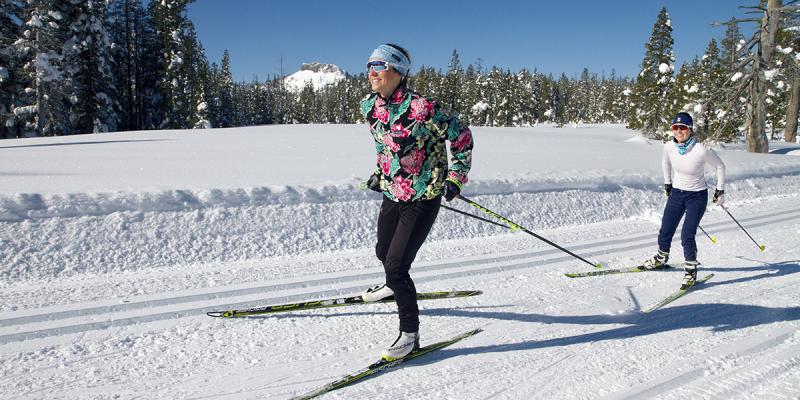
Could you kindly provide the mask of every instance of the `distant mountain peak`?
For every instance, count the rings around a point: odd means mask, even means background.
[[[312,84],[315,90],[319,90],[328,85],[334,84],[340,80],[345,79],[346,75],[337,65],[317,62],[303,63],[300,70],[286,77],[284,83],[287,90],[294,92],[301,92],[308,82]]]
[[[341,70],[337,65],[317,62],[313,62],[309,63],[303,63],[299,71],[309,71],[321,73],[331,73],[344,75],[344,71]]]

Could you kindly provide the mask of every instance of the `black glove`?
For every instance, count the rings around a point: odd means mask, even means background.
[[[373,191],[377,192],[382,193],[381,185],[380,184],[381,178],[380,173],[377,172],[370,176],[371,177],[366,181],[367,188]]]
[[[717,206],[722,206],[724,199],[723,201],[724,190],[722,190],[716,189],[713,196],[713,203],[719,205]]]
[[[672,184],[664,184],[664,188],[665,194],[668,198],[670,196],[672,188]]]
[[[446,201],[450,201],[454,199],[460,192],[460,188],[458,184],[451,180],[446,180],[444,186],[443,191],[443,195]]]

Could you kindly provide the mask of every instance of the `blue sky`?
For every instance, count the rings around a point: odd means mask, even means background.
[[[289,74],[299,69],[302,63],[316,61],[335,64],[351,73],[361,72],[370,53],[379,43],[392,42],[402,45],[412,53],[414,73],[422,65],[446,69],[453,50],[457,50],[465,67],[481,58],[485,67],[497,66],[515,71],[526,68],[546,73],[578,75],[585,66],[592,72],[630,76],[637,74],[653,25],[662,6],[666,7],[672,21],[675,57],[678,65],[702,54],[711,38],[721,39],[726,28],[709,26],[713,22],[748,16],[739,6],[751,6],[759,1],[709,0],[665,0],[525,1],[495,0],[491,2],[419,0],[387,1],[234,0],[196,0],[189,8],[189,16],[194,23],[209,60],[218,64],[225,49],[229,49],[235,81],[250,81],[257,75],[261,80],[279,72],[281,54],[285,73]],[[749,37],[755,26],[752,22],[741,27],[742,33]]]

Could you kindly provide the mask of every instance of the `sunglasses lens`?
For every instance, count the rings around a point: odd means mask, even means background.
[[[373,61],[367,63],[367,68],[368,72],[371,69],[376,72],[379,72],[384,70],[388,68],[386,62],[382,61]]]

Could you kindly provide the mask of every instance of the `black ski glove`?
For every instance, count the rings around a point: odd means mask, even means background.
[[[719,206],[722,206],[724,202],[724,190],[722,190],[716,189],[713,196],[713,203]]]
[[[370,176],[366,183],[367,188],[373,191],[381,193],[382,191],[380,184],[380,174],[377,172]]]
[[[461,188],[457,183],[453,181],[448,179],[445,183],[443,190],[443,195],[446,201],[450,201],[454,199],[460,192]]]
[[[664,188],[665,194],[668,198],[670,196],[672,188],[672,184],[664,184]]]

